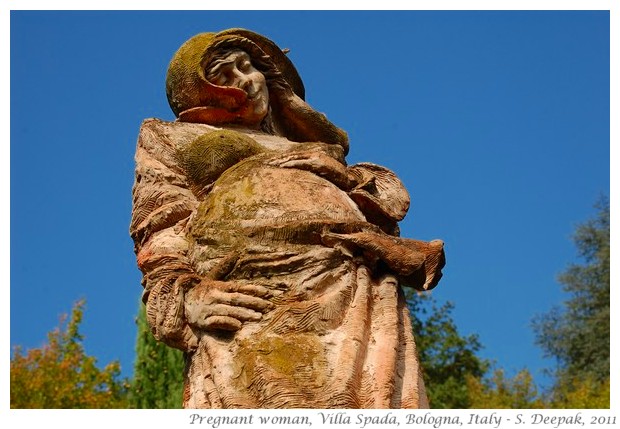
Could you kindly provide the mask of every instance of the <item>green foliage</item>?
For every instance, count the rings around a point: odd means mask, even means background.
[[[559,377],[559,381],[552,392],[553,394],[548,408],[597,409],[610,408],[610,378],[600,381],[590,376],[578,378]]]
[[[502,369],[496,369],[490,378],[486,378],[482,379],[471,376],[467,376],[467,387],[470,403],[470,408],[481,409],[516,409],[545,408],[545,402],[539,394],[532,376],[529,371],[525,369],[516,374],[513,378],[508,378]]]
[[[79,326],[82,320],[84,301],[80,301],[73,307],[71,317],[65,328],[66,314],[62,317],[59,327],[48,334],[48,343],[39,348],[28,350],[24,355],[20,347],[16,347],[10,366],[10,408],[125,408],[127,384],[119,380],[120,366],[118,362],[112,362],[101,371],[96,365],[96,359],[85,354],[82,343],[83,337],[79,332]]]
[[[424,377],[431,407],[452,409],[459,408],[493,409],[500,408],[544,408],[544,401],[538,393],[532,375],[525,369],[512,378],[506,377],[504,371],[500,369],[495,370],[492,375],[488,376],[490,365],[488,361],[476,355],[482,347],[476,335],[461,336],[451,316],[454,305],[449,302],[439,306],[429,294],[420,294],[416,296],[410,294],[408,299],[420,362],[424,372]]]
[[[156,340],[151,333],[146,318],[144,305],[140,304],[140,309],[138,314],[137,323],[136,360],[134,370],[134,376],[129,397],[131,408],[157,409],[182,408],[184,359],[182,351],[171,348]]]
[[[428,294],[414,294],[409,291],[408,304],[412,317],[412,322],[421,366],[422,366],[431,408],[470,408],[471,402],[467,382],[469,377],[480,379],[487,371],[489,364],[486,360],[480,358],[475,354],[481,349],[481,345],[476,334],[464,337],[460,335],[451,317],[451,313],[454,307],[452,303],[448,302],[438,307],[436,301]]]
[[[584,263],[570,265],[566,271],[559,276],[559,281],[569,296],[562,306],[553,308],[549,313],[537,317],[533,324],[536,335],[536,340],[548,356],[556,358],[558,365],[555,376],[557,381],[554,389],[552,402],[557,405],[570,404],[585,392],[590,391],[596,386],[604,388],[610,377],[610,215],[609,200],[602,199],[595,205],[598,211],[595,217],[578,226],[573,236],[573,240]],[[597,399],[593,399],[594,403],[598,404]]]

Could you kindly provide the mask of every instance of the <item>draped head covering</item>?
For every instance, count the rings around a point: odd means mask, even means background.
[[[166,81],[166,92],[170,106],[179,121],[205,123],[218,126],[242,122],[242,113],[247,101],[247,94],[241,88],[218,86],[208,81],[207,76],[214,61],[226,53],[235,50],[244,51],[250,56],[253,66],[265,76],[269,93],[271,126],[269,132],[297,142],[319,141],[324,143],[341,145],[346,153],[348,149],[348,138],[345,132],[330,122],[324,114],[316,111],[304,101],[305,91],[303,83],[295,67],[285,54],[275,43],[263,36],[245,29],[230,29],[215,33],[201,33],[186,41],[174,55],[169,66]]]

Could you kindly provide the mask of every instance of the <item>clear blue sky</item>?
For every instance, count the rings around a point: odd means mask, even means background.
[[[367,161],[383,165],[396,172],[412,194],[412,207],[401,227],[403,236],[427,240],[441,237],[446,243],[447,264],[443,280],[433,294],[440,301],[450,300],[456,305],[453,316],[462,334],[478,334],[484,347],[482,354],[512,372],[527,366],[543,384],[542,368],[552,365],[535,345],[530,320],[565,299],[555,278],[577,256],[570,237],[575,226],[593,216],[596,198],[610,192],[609,11],[472,12],[12,12],[11,17],[10,172],[10,344],[38,348],[63,314],[81,297],[88,301],[82,328],[87,352],[103,364],[119,358],[125,375],[131,375],[134,357],[135,317],[142,288],[128,232],[136,139],[142,119],[152,117],[173,120],[163,88],[169,58],[184,41],[196,33],[242,26],[266,35],[289,52],[305,84],[308,102],[349,133],[351,144],[349,163]]]

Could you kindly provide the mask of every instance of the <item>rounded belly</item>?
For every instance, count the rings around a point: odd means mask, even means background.
[[[228,171],[220,177],[207,197],[201,204],[198,211],[202,222],[218,223],[239,222],[277,223],[281,222],[323,220],[342,222],[351,221],[364,221],[365,217],[346,193],[330,182],[308,171],[286,168],[253,165],[246,168],[235,168]]]

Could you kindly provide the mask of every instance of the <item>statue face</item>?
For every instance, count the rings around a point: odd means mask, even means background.
[[[220,86],[238,87],[247,93],[248,99],[248,108],[244,114],[244,124],[252,126],[258,126],[267,114],[269,103],[269,96],[265,76],[252,65],[250,57],[245,51],[239,50],[235,50],[220,59],[214,67],[208,72],[211,83]]]

